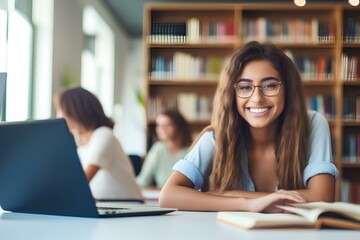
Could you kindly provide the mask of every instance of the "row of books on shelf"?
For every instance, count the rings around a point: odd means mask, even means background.
[[[194,80],[199,79],[214,79],[216,80],[220,73],[226,58],[214,56],[213,57],[195,56],[185,52],[176,51],[171,55],[166,56],[158,55],[153,55],[151,59],[150,68],[150,76],[153,80],[174,79],[190,79]],[[334,80],[334,63],[332,57],[319,56],[317,57],[304,55],[300,56],[294,56],[291,51],[286,50],[286,54],[294,61],[301,75],[303,80]]]
[[[200,95],[193,93],[180,93],[175,96],[169,97],[165,99],[155,96],[150,97],[149,102],[148,113],[150,119],[155,119],[157,115],[167,109],[177,109],[188,121],[201,120],[210,120],[212,112],[213,104],[213,98],[209,96],[205,95]]]
[[[347,18],[346,20],[345,18],[343,29],[343,42],[348,43],[360,43],[360,23],[359,19],[358,21],[353,18]]]
[[[303,80],[307,81],[308,80],[333,80],[334,78],[333,63],[333,59],[330,57],[318,56],[320,57],[312,57],[304,55],[302,56],[297,56],[293,57],[293,61],[294,61]]]
[[[334,21],[320,20],[316,18],[308,19],[297,18],[291,19],[271,19],[264,17],[257,18],[247,18],[243,20],[240,31],[242,35],[242,39],[246,41],[254,40],[280,42],[286,43],[290,42],[299,43],[335,43],[335,25]],[[219,41],[224,42],[228,41],[233,42],[236,38],[234,20],[217,21],[219,22],[209,21],[201,21],[197,18],[190,18],[183,22],[152,22],[150,35],[148,37],[149,42],[154,43],[189,43],[210,42]],[[349,18],[344,21],[343,38],[343,42],[348,43],[360,43],[360,21]]]
[[[359,56],[349,56],[348,54],[344,53],[342,55],[342,79],[345,81],[358,81],[360,77],[360,67]]]
[[[220,57],[207,57],[193,56],[190,54],[184,52],[180,52],[176,51],[173,55],[168,57],[162,56],[153,56],[151,60],[150,72],[150,76],[152,80],[174,79],[180,79],[184,80],[191,79],[193,80],[198,79],[212,79],[216,81],[220,73],[224,63],[225,59]]]
[[[152,43],[196,43],[204,41],[210,41],[208,42],[219,41],[232,41],[235,39],[234,26],[234,21],[204,22],[201,23],[199,19],[195,18],[191,18],[184,22],[177,23],[167,22],[157,22],[152,24],[151,29],[151,34],[148,39]]]
[[[186,24],[185,22],[177,23],[166,23],[168,22],[163,23],[155,22],[157,23],[152,23],[151,30],[151,34],[148,39],[151,43],[185,43],[186,41]]]
[[[360,163],[360,157],[359,153],[360,147],[360,134],[345,134],[343,138],[343,143],[342,162],[345,163]]]
[[[202,22],[197,18],[190,18],[187,22],[186,35],[186,39],[188,43],[211,42],[218,41],[225,42],[231,42],[235,40],[234,22],[232,20],[217,22]]]
[[[310,109],[314,110],[320,113],[324,116],[329,120],[332,120],[336,118],[336,100],[334,95],[317,95],[315,96],[307,96],[306,99],[307,108]]]
[[[346,120],[360,120],[360,95],[358,95],[355,93],[348,92],[344,94],[343,99],[343,119]]]
[[[343,178],[341,184],[340,200],[345,202],[349,202],[357,204],[360,204],[360,182],[353,181],[349,181],[349,180]]]
[[[252,40],[264,41],[285,42],[308,43],[331,43],[335,42],[335,25],[333,21],[323,21],[315,18],[309,19],[303,19],[299,18],[293,19],[269,19],[265,17],[259,17],[252,19],[244,19],[242,26],[242,36],[245,36],[245,40],[249,41]]]

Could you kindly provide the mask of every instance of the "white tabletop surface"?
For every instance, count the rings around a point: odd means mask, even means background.
[[[165,239],[177,240],[202,239],[222,239],[227,240],[236,239],[267,240],[265,239],[287,240],[291,239],[308,240],[320,239],[333,240],[345,239],[348,240],[360,240],[360,231],[327,230],[242,230],[231,225],[216,221],[216,212],[185,212],[179,211],[160,216],[136,217],[132,217],[101,219],[96,219],[68,217],[3,212],[0,208],[0,239],[8,240],[19,239],[53,240],[60,239],[90,240],[103,239],[109,240],[116,239],[154,239],[158,240]]]

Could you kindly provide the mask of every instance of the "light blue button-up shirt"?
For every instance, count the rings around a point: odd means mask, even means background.
[[[320,114],[309,109],[308,113],[311,125],[310,144],[310,155],[307,166],[305,168],[303,174],[303,180],[306,188],[309,179],[315,175],[324,173],[332,175],[336,178],[338,177],[338,171],[332,161],[331,139],[330,132],[327,120]],[[196,144],[188,154],[181,160],[174,165],[173,169],[185,175],[193,184],[195,189],[200,190],[211,173],[213,157],[215,146],[215,141],[213,132],[205,132]],[[255,191],[255,186],[249,172],[247,154],[245,150],[242,153],[240,181],[238,184],[238,190]]]

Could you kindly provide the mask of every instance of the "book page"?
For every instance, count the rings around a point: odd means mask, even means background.
[[[327,212],[332,212],[355,220],[360,221],[360,206],[355,204],[340,202],[329,203],[323,202],[311,202],[313,203],[295,204],[290,204],[290,206],[278,206],[278,207],[288,211],[293,212],[302,216],[306,217],[309,221],[314,222],[316,221],[320,214]]]
[[[313,224],[306,219],[300,216],[291,214],[278,213],[270,214],[250,212],[218,212],[217,219],[224,222],[232,224],[244,229],[261,228],[297,227],[299,226],[306,227],[313,226]]]
[[[320,214],[327,210],[321,209],[310,209],[298,207],[288,206],[277,206],[277,207],[287,211],[290,212],[297,214],[304,217],[310,221],[311,222],[315,224]]]

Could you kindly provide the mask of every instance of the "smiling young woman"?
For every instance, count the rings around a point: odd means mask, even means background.
[[[280,49],[273,45],[249,42],[236,51],[222,73],[215,97],[211,125],[204,129],[188,154],[174,166],[174,171],[160,193],[160,206],[174,207],[184,210],[202,210],[209,211],[234,210],[264,212],[280,212],[275,206],[292,202],[321,201],[334,201],[335,183],[338,172],[332,161],[330,134],[328,124],[325,118],[317,112],[306,110],[300,76],[294,64]]]

